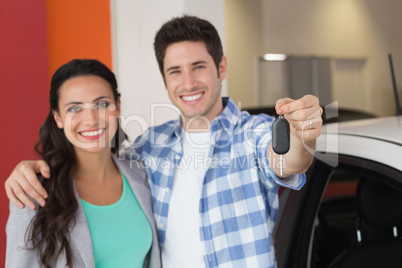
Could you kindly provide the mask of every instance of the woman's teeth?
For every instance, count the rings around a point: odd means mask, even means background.
[[[105,129],[98,129],[100,130],[93,131],[81,132],[81,135],[90,137],[99,135],[104,132]]]

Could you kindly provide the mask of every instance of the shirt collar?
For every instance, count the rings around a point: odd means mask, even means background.
[[[232,132],[235,126],[239,121],[241,117],[241,112],[232,99],[228,97],[222,97],[222,103],[224,108],[220,115],[213,120],[210,127],[211,132],[215,132],[222,129],[227,132]],[[173,121],[172,127],[167,136],[173,138],[173,133],[176,138],[180,138],[183,134],[182,125],[183,124],[180,115],[179,118]]]
[[[222,100],[223,106],[224,108],[221,114],[211,122],[211,131],[214,132],[222,129],[227,132],[232,132],[235,126],[237,125],[241,118],[241,112],[231,98],[227,97],[223,97]]]
[[[184,134],[182,128],[183,123],[180,114],[179,117],[175,122],[175,128],[174,126],[173,132],[177,138],[182,138],[180,137]]]

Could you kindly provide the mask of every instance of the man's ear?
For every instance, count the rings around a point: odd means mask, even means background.
[[[167,90],[166,77],[164,73],[162,71],[161,74],[165,87],[166,91]]]
[[[58,128],[63,129],[63,124],[60,116],[58,112],[56,111],[54,111],[52,110],[53,117],[55,121]]]
[[[219,64],[219,68],[218,73],[219,71],[219,76],[220,80],[224,80],[226,78],[227,66],[227,58],[224,56],[222,56],[222,59],[220,63]]]

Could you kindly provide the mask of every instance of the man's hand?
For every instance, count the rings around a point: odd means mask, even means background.
[[[314,157],[315,141],[321,134],[322,120],[321,116],[323,111],[319,104],[319,99],[312,95],[306,95],[299,99],[295,100],[288,98],[284,98],[277,101],[275,107],[277,114],[286,116],[284,117],[289,121],[291,135],[290,136],[290,149],[288,153],[284,155],[283,170],[282,177],[286,177],[295,174],[304,173],[312,163]],[[268,157],[270,164],[274,171],[278,176],[281,174],[279,166],[275,163],[280,163],[279,156],[272,151],[272,143],[268,149]]]
[[[288,121],[290,125],[290,130],[294,137],[302,139],[306,142],[313,141],[320,136],[321,132],[322,120],[321,114],[322,116],[323,111],[319,104],[319,99],[312,95],[306,95],[298,100],[294,100],[289,98],[284,98],[277,101],[275,108],[278,114],[281,115],[283,114]]]
[[[42,160],[27,160],[19,163],[8,178],[5,183],[5,188],[7,196],[17,207],[23,208],[25,204],[33,211],[36,207],[35,205],[28,196],[28,195],[38,202],[41,206],[45,206],[45,198],[47,198],[47,193],[38,179],[35,173],[41,173],[43,177],[48,178],[50,177],[50,171],[48,166],[46,162]]]

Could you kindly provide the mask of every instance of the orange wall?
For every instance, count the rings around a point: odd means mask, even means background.
[[[39,129],[48,112],[48,96],[50,77],[59,66],[74,58],[97,58],[112,68],[111,43],[110,4],[109,0],[0,0],[0,101],[0,117],[1,121],[0,134],[0,180],[2,185],[19,160],[36,158],[33,148],[38,136]],[[9,211],[9,204],[4,191],[4,187],[0,187],[0,268],[5,262],[5,252],[6,242],[5,227]]]
[[[106,64],[109,68],[112,68],[111,41],[110,4],[109,0],[47,0],[47,23],[49,54],[49,72],[51,76],[59,66],[75,58],[94,58],[99,60]]]

